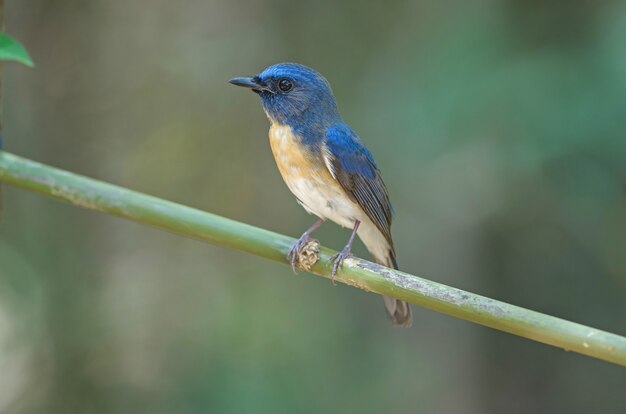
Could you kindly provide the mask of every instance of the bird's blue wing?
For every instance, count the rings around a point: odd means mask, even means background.
[[[344,124],[337,124],[328,128],[326,132],[326,140],[323,153],[326,164],[332,175],[353,200],[355,200],[392,246],[390,226],[392,219],[393,211],[384,182],[370,152],[361,142],[355,132]]]

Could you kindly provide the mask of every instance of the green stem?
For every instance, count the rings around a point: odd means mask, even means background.
[[[226,246],[287,264],[286,254],[295,239],[171,202],[61,170],[0,151],[0,181],[61,200],[85,208],[108,213],[191,237]],[[361,259],[346,259],[335,280],[372,292],[405,300],[411,303],[486,326],[567,350],[626,366],[626,338],[450,287],[408,274],[383,267]],[[330,276],[329,258],[334,252],[322,247],[319,259],[310,272],[326,277]]]

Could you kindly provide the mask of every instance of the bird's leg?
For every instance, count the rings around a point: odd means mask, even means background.
[[[293,246],[290,251],[288,255],[294,273],[297,273],[296,270],[299,260],[299,256],[303,248],[305,248],[308,243],[313,240],[310,235],[324,223],[325,219],[318,219],[310,228],[306,230]]]
[[[342,265],[344,260],[351,255],[351,246],[360,224],[360,220],[356,220],[351,234],[347,244],[341,251],[334,255],[330,259],[333,264],[331,275],[331,279],[334,285],[335,283],[335,277],[337,272]]]

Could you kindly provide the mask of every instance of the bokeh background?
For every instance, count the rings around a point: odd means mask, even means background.
[[[332,83],[342,114],[374,154],[386,180],[396,211],[394,233],[401,267],[406,271],[460,288],[617,333],[626,335],[626,4],[622,1],[390,1],[386,2],[161,0],[6,0],[6,30],[25,44],[37,65],[33,71],[15,64],[6,65],[4,98],[4,148],[16,154],[297,237],[312,222],[285,187],[275,167],[267,141],[267,123],[256,96],[226,83],[231,76],[254,74],[277,61],[296,61],[319,69]],[[286,266],[78,208],[4,186],[4,219],[0,227],[0,413],[261,413],[265,412],[626,413],[626,371],[619,367],[566,352],[418,308],[412,330],[393,329],[385,319],[380,297],[303,274],[295,277]],[[341,248],[349,232],[327,224],[317,235],[328,247]]]

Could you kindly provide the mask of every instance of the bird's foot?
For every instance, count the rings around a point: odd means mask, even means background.
[[[330,260],[333,264],[331,272],[331,280],[334,286],[335,284],[335,278],[338,271],[342,266],[345,259],[352,256],[351,250],[351,246],[347,244],[344,249],[331,257]]]
[[[305,233],[296,242],[291,249],[288,255],[293,272],[297,275],[297,268],[307,271],[319,260],[319,242]]]

